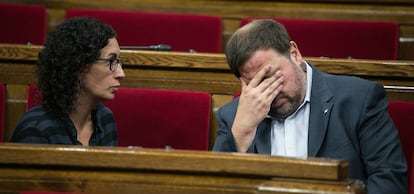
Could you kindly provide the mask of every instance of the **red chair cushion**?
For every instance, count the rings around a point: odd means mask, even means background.
[[[221,51],[222,22],[220,17],[213,16],[184,14],[162,13],[134,12],[110,10],[80,9],[69,9],[66,13],[66,18],[78,16],[87,16],[96,18],[112,26],[117,32],[117,36],[120,46],[145,46],[163,44],[171,45],[173,51],[189,51],[191,48],[197,52],[209,52],[216,53]]]
[[[399,28],[398,24],[392,22],[362,21],[317,20],[305,19],[295,19],[271,18],[285,26],[292,40],[297,43],[303,56],[308,57],[352,58],[361,59],[393,60],[397,59],[399,36]],[[258,17],[246,17],[241,20],[240,27],[254,19],[260,18]]]
[[[37,90],[36,84],[30,84],[28,87],[27,94],[26,111],[33,107],[42,103],[42,96],[41,92]]]
[[[405,156],[407,160],[408,168],[408,182],[409,186],[408,186],[410,194],[414,194],[414,153],[413,155],[414,149],[414,142],[413,144],[414,136],[414,127],[413,123],[414,115],[414,103],[408,102],[404,102],[391,101],[389,104],[389,110],[388,110],[393,121],[398,130],[401,142]]]
[[[47,21],[46,8],[42,6],[38,5],[20,4],[16,4],[0,3],[0,22],[3,26],[3,30],[0,30],[0,43],[23,44],[32,43],[30,44],[41,45],[45,43],[47,31]]]
[[[178,149],[208,150],[209,127],[211,103],[211,97],[210,93],[198,92],[148,89],[128,88],[120,88],[113,101],[106,101],[103,103],[113,111],[117,122],[119,142],[119,146],[140,146],[150,148],[163,148],[167,146]]]

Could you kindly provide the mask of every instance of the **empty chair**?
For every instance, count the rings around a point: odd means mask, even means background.
[[[271,18],[285,26],[292,40],[297,43],[302,55],[306,57],[318,57],[341,58],[371,59],[382,60],[393,60],[397,59],[399,36],[399,25],[395,23],[389,22],[363,21],[350,21],[328,20],[294,19]],[[241,20],[240,25],[241,27],[250,21],[258,18],[252,17],[248,17]]]
[[[163,148],[167,146],[178,149],[204,150],[208,150],[209,127],[211,107],[211,94],[203,92],[146,89],[132,88],[120,88],[115,95],[115,99],[111,101],[104,101],[104,104],[111,109],[116,119],[119,143],[120,146],[138,146],[146,148]],[[27,110],[41,103],[41,95],[36,89],[36,87],[33,83],[28,89]]]
[[[0,3],[0,22],[4,28],[0,32],[0,43],[21,44],[30,44],[41,45],[45,43],[46,36],[47,30],[47,21],[46,8],[42,6],[37,5],[21,4],[16,4]]]
[[[197,52],[204,52],[217,53],[221,51],[222,21],[220,17],[203,15],[184,14],[162,13],[137,12],[108,10],[81,9],[68,9],[66,13],[66,18],[78,16],[87,16],[96,18],[112,26],[117,32],[120,46],[147,46],[163,44],[171,46],[172,51],[185,51],[194,50]]]
[[[414,139],[414,127],[413,123],[414,115],[414,103],[410,102],[406,102],[390,101],[389,104],[389,110],[388,110],[393,121],[398,130],[401,142],[408,166],[408,188],[409,194],[414,194],[414,145],[413,141]]]
[[[4,124],[5,118],[5,111],[6,101],[6,97],[5,92],[6,94],[5,87],[4,83],[0,83],[0,142],[3,142],[4,140],[4,128],[5,122]]]
[[[105,101],[104,104],[108,106],[113,112],[117,123],[119,143],[120,146],[140,146],[146,148],[163,148],[167,146],[178,149],[204,150],[208,150],[209,127],[211,103],[211,97],[210,93],[200,92],[150,89],[128,88],[120,88],[116,94],[114,101]]]

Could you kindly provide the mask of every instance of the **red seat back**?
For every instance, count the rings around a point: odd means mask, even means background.
[[[41,45],[45,43],[46,36],[47,32],[47,21],[46,8],[42,6],[37,5],[21,4],[16,4],[0,3],[0,22],[3,28],[0,32],[0,43],[21,44],[27,44],[29,43],[37,45]]]
[[[220,17],[203,15],[160,13],[136,12],[109,10],[78,9],[68,9],[66,13],[66,18],[78,16],[87,16],[96,18],[107,24],[111,25],[117,32],[117,36],[120,46],[145,46],[162,44],[166,44],[172,47],[172,51],[189,51],[191,48],[197,52],[207,52],[216,53],[221,51],[222,21]]]
[[[397,59],[399,36],[399,25],[393,22],[361,21],[316,20],[306,19],[295,19],[271,18],[285,26],[292,40],[297,43],[303,56],[308,57],[350,58],[363,59],[392,60]],[[259,17],[248,17],[241,20],[240,27],[254,19]]]
[[[390,101],[389,104],[389,113],[392,118],[394,123],[398,130],[401,142],[405,156],[407,160],[408,168],[408,173],[409,194],[414,194],[414,141],[413,143],[414,137],[414,126],[413,122],[414,116],[414,103],[408,102],[404,102]]]
[[[42,103],[42,96],[41,92],[37,90],[36,84],[30,84],[28,87],[27,94],[26,111],[33,107]]]
[[[104,102],[113,112],[117,121],[119,141],[119,146],[139,146],[151,148],[163,148],[166,146],[179,149],[208,150],[209,127],[211,104],[211,97],[210,93],[198,92],[148,89],[128,88],[120,88],[113,101],[108,101]]]

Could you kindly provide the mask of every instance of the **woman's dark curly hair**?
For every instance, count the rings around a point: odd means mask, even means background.
[[[116,37],[116,32],[109,26],[95,19],[83,17],[77,17],[65,21],[58,26],[55,31],[49,34],[44,49],[38,54],[38,62],[36,71],[38,78],[38,88],[43,96],[43,103],[48,109],[62,114],[69,113],[73,110],[75,100],[79,94],[80,84],[80,74],[89,70],[91,65],[100,55],[100,50],[107,45],[110,38]]]

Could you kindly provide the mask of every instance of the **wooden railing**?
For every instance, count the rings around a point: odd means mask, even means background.
[[[24,191],[40,191],[115,194],[156,193],[180,194],[187,193],[195,194],[220,193],[240,194],[257,193],[298,193],[308,194],[312,193],[363,194],[365,187],[360,181],[346,179],[348,167],[347,161],[323,158],[314,158],[300,159],[251,154],[231,153],[218,153],[203,151],[192,151],[113,147],[89,147],[46,145],[0,144],[0,193],[16,193]]]
[[[224,51],[226,43],[229,37],[238,27],[241,18],[248,16],[264,16],[286,18],[330,19],[335,20],[393,21],[400,25],[400,36],[398,56],[398,60],[414,60],[414,2],[411,0],[288,0],[259,1],[237,0],[171,0],[118,0],[115,2],[111,0],[91,0],[87,1],[71,0],[44,0],[40,1],[32,0],[0,0],[0,2],[5,2],[42,5],[47,8],[48,18],[48,30],[53,31],[57,25],[64,20],[66,10],[70,8],[80,8],[112,9],[134,11],[161,12],[202,14],[220,16],[223,20],[222,50]]]
[[[230,71],[223,54],[182,53],[178,52],[162,52],[140,51],[122,50],[123,66],[126,76],[121,82],[122,87],[131,87],[199,91],[204,91],[212,94],[213,108],[211,117],[210,142],[214,142],[215,132],[217,125],[215,118],[214,111],[232,99],[234,94],[240,91],[240,82]],[[382,83],[385,87],[390,100],[405,101],[414,101],[414,61],[387,61],[344,59],[308,58],[305,59],[320,70],[328,73],[357,76]],[[6,83],[7,96],[5,133],[4,137],[8,139],[17,121],[25,111],[27,85],[36,82],[34,70],[38,53],[42,47],[36,46],[14,45],[0,45],[0,82]]]

